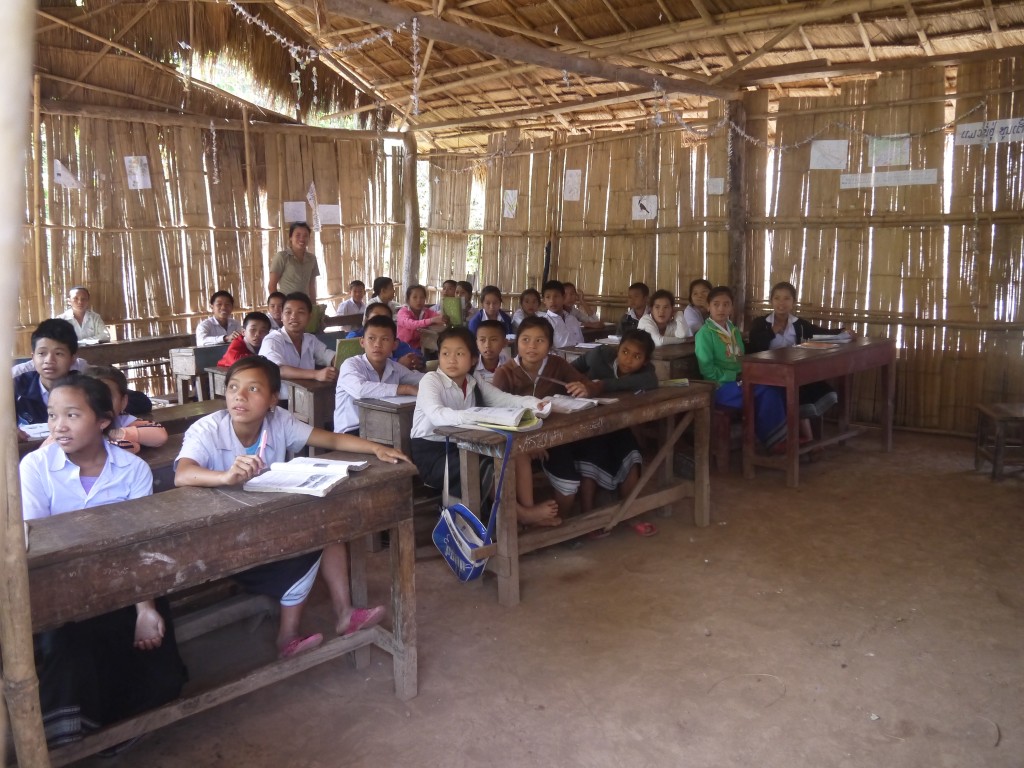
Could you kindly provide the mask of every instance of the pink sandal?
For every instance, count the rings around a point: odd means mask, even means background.
[[[344,636],[352,634],[361,629],[366,629],[376,625],[383,619],[386,613],[384,606],[376,606],[372,608],[360,608],[354,610],[347,628],[341,634]]]
[[[321,645],[324,639],[323,634],[316,633],[305,637],[299,637],[292,640],[279,652],[279,659],[284,659],[292,657],[304,652],[315,649]]]

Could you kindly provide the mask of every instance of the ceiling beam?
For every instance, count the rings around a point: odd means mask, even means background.
[[[984,16],[989,24],[994,44],[996,48],[1003,48],[1005,43],[997,22],[991,0],[983,0],[984,12]]]

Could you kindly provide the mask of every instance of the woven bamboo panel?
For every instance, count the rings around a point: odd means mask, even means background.
[[[428,162],[429,208],[427,245],[425,257],[420,266],[420,282],[434,290],[429,295],[436,298],[444,281],[450,279],[458,281],[466,279],[466,265],[469,237],[466,231],[469,227],[471,194],[473,181],[473,167],[469,159],[452,155],[433,158]]]

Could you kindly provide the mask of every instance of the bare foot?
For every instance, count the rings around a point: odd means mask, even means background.
[[[563,520],[559,517],[557,502],[550,500],[532,506],[518,505],[517,510],[518,521],[523,524],[552,527],[560,525]]]

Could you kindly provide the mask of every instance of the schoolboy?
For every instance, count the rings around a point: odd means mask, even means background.
[[[68,296],[69,309],[61,315],[60,319],[66,320],[72,324],[80,341],[95,342],[110,342],[110,333],[100,315],[91,309],[91,294],[85,286],[75,286],[70,289]]]
[[[364,314],[366,309],[365,294],[365,284],[359,280],[352,280],[349,285],[349,297],[339,304],[336,311],[336,316],[342,316],[354,314]]]
[[[282,315],[285,298],[285,293],[278,291],[274,291],[268,295],[268,310],[267,314],[271,323],[271,330],[279,330],[282,326]]]
[[[234,310],[234,298],[228,291],[218,290],[211,295],[209,302],[213,315],[199,324],[196,330],[196,340],[198,346],[207,346],[225,343],[229,343],[242,334],[242,325],[231,316]]]
[[[554,330],[554,337],[553,348],[563,348],[572,347],[583,342],[582,329],[578,320],[564,309],[565,292],[563,283],[556,280],[550,280],[544,284],[542,292],[543,300],[548,311],[543,315],[551,324]]]
[[[505,325],[500,321],[487,319],[478,323],[475,336],[479,355],[479,359],[473,373],[477,380],[488,383],[492,383],[493,376],[498,367],[511,359],[507,346]]]
[[[263,341],[259,354],[277,364],[282,378],[298,380],[336,381],[337,371],[333,365],[335,353],[313,335],[305,332],[312,309],[312,302],[305,293],[295,292],[286,295],[282,316],[283,328],[269,333]],[[282,387],[280,396],[285,399],[286,393]],[[317,365],[324,366],[318,369]]]
[[[422,354],[400,339],[396,339],[396,350],[391,354],[392,359],[410,370],[423,371],[425,367]],[[366,321],[375,316],[384,316],[390,319],[394,317],[393,311],[388,304],[378,302],[368,306],[366,317],[363,326],[346,334],[347,339],[360,338],[364,335]]]
[[[72,324],[65,320],[57,318],[42,321],[31,336],[33,354],[32,361],[33,370],[15,376],[13,382],[16,417],[18,426],[48,422],[47,406],[50,390],[56,381],[69,374],[78,348],[78,337]],[[26,440],[28,436],[19,430],[19,440]]]
[[[605,326],[596,313],[591,312],[583,293],[578,291],[573,283],[564,281],[565,301],[565,310],[571,313],[580,323],[583,328],[602,328]]]
[[[626,312],[620,319],[616,328],[616,335],[623,336],[625,332],[637,328],[639,321],[647,314],[650,291],[649,287],[643,282],[635,282],[627,289],[627,299],[628,307]]]
[[[261,312],[255,311],[247,314],[243,320],[243,334],[232,341],[224,355],[217,364],[220,367],[229,367],[239,359],[259,353],[264,339],[271,332],[271,322],[269,317]]]
[[[335,396],[334,431],[340,433],[359,434],[359,414],[355,401],[359,399],[392,397],[400,395],[416,395],[422,374],[408,369],[391,359],[397,340],[397,327],[391,318],[380,313],[366,320],[360,343],[365,353],[344,361],[339,372]]]
[[[449,279],[442,282],[439,300],[433,307],[434,311],[441,313],[443,300],[445,298],[450,298],[456,295],[457,282],[453,280]]]

